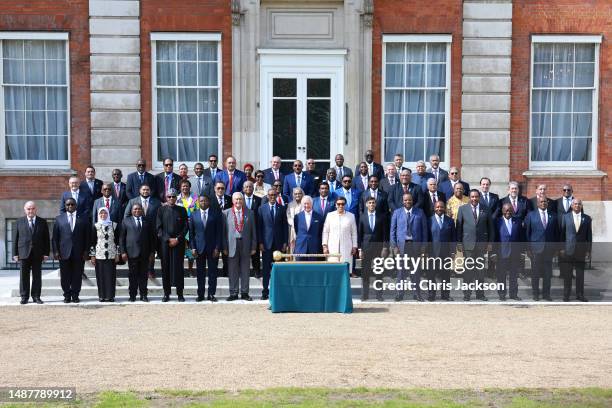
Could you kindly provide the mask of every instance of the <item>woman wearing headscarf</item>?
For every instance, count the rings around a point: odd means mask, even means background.
[[[293,190],[293,196],[294,200],[288,205],[287,210],[287,218],[289,227],[289,231],[290,253],[292,253],[295,247],[295,243],[296,237],[294,226],[294,216],[303,211],[303,206],[301,202],[304,195],[304,191],[299,187],[295,187]]]
[[[96,281],[98,289],[99,302],[114,302],[115,298],[116,280],[116,264],[119,260],[117,248],[119,234],[117,224],[111,221],[108,209],[105,207],[100,207],[97,213],[97,221],[94,225],[92,235],[93,239],[90,251],[90,260],[96,271]]]

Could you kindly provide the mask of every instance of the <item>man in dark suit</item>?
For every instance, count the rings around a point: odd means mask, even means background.
[[[316,195],[320,183],[325,180],[325,176],[320,174],[319,173],[316,168],[316,164],[313,158],[308,158],[306,161],[306,167],[304,172],[312,177],[313,183],[313,195]]]
[[[367,205],[366,204],[369,197],[374,197],[376,201],[376,212],[383,214],[388,214],[388,194],[385,192],[379,189],[379,182],[376,176],[370,176],[368,189],[363,192],[360,197],[359,202],[359,212],[360,214],[364,213],[367,209]]]
[[[198,162],[194,166],[194,171],[195,175],[189,178],[192,187],[191,192],[197,196],[205,195],[211,198],[214,194],[214,183],[212,179],[204,174],[204,168],[203,164]]]
[[[89,195],[91,197],[90,200],[93,203],[97,199],[102,196],[101,190],[103,181],[95,178],[96,171],[93,166],[89,165],[85,171],[85,180],[80,183],[79,190],[81,194]]]
[[[210,208],[214,211],[220,213],[227,209],[232,207],[232,199],[230,195],[225,194],[226,189],[225,184],[221,181],[216,181],[214,187],[215,195],[211,197],[210,204]],[[228,260],[226,256],[222,254],[222,276],[228,276]]]
[[[403,206],[403,194],[410,192],[413,197],[413,207],[422,209],[424,200],[424,196],[421,187],[411,181],[411,169],[405,169],[400,172],[399,179],[399,183],[397,183],[390,193],[388,199],[389,207],[392,212]]]
[[[301,187],[305,195],[314,196],[314,183],[313,179],[311,175],[302,171],[303,167],[303,163],[299,160],[295,160],[293,164],[293,172],[285,176],[283,184],[283,194],[287,196],[292,202],[293,198],[293,189],[296,187]]]
[[[126,194],[129,200],[138,197],[140,193],[140,185],[147,184],[152,190],[150,195],[155,196],[155,180],[154,176],[150,173],[146,171],[146,161],[143,159],[139,159],[136,164],[136,170],[138,171],[129,174],[127,180],[126,190]]]
[[[282,162],[281,158],[278,156],[273,156],[271,160],[271,167],[263,170],[264,174],[264,183],[271,185],[277,180],[280,180],[281,184],[284,182],[284,175],[280,169]]]
[[[392,162],[386,166],[387,168],[387,172],[386,176],[379,180],[380,189],[389,195],[390,195],[392,191],[399,182],[398,174],[400,174],[396,172],[396,167]]]
[[[518,295],[518,275],[524,251],[524,231],[522,225],[522,221],[514,216],[513,206],[509,203],[502,205],[501,212],[502,216],[494,220],[496,237],[495,253],[496,261],[496,272],[497,282],[504,285],[504,288],[498,290],[499,299],[505,302],[508,291],[510,299],[519,301],[522,299]],[[509,290],[506,289],[506,279],[508,279]]]
[[[259,248],[262,254],[263,268],[263,281],[262,300],[267,300],[269,297],[269,283],[272,265],[274,251],[286,252],[288,247],[288,225],[285,207],[281,206],[276,203],[276,190],[271,188],[267,193],[267,203],[263,204],[259,207],[257,217],[258,217],[257,228]]]
[[[395,169],[394,175],[395,173],[396,177],[398,177],[402,170],[406,169],[408,168],[403,165],[404,163],[404,159],[402,154],[396,153],[394,156],[393,162]]]
[[[143,208],[140,203],[134,203],[131,208],[131,216],[124,219],[120,230],[119,245],[119,250],[123,261],[128,263],[129,273],[128,275],[129,285],[128,289],[130,302],[135,302],[138,291],[140,294],[140,300],[148,303],[147,274],[150,263],[154,261],[155,249],[156,249],[155,234],[152,224],[144,218]]]
[[[232,156],[228,156],[225,161],[226,170],[218,171],[214,179],[215,183],[219,181],[223,182],[225,186],[226,193],[231,196],[236,192],[242,192],[244,182],[246,182],[247,178],[245,173],[237,169],[236,168],[237,160]]]
[[[446,206],[444,201],[436,201],[434,208],[434,215],[428,219],[428,230],[430,242],[429,246],[428,255],[436,259],[434,263],[427,269],[427,279],[429,284],[428,297],[428,301],[435,301],[436,297],[436,275],[438,275],[443,286],[440,291],[442,300],[449,301],[455,300],[450,295],[450,291],[446,286],[451,284],[450,279],[450,269],[446,267],[446,260],[454,257],[456,250],[456,233],[455,224],[452,218],[446,216]]]
[[[204,175],[212,179],[214,184],[216,176],[217,173],[221,171],[221,170],[218,166],[218,159],[217,155],[213,154],[211,154],[210,156],[209,154],[208,162],[209,166],[205,169],[204,170],[203,175]]]
[[[572,186],[569,184],[564,184],[562,188],[563,192],[562,196],[555,201],[555,206],[557,213],[558,221],[561,223],[565,214],[572,212],[572,202],[574,199]]]
[[[129,200],[127,196],[127,188],[126,184],[121,181],[122,177],[122,171],[119,169],[112,169],[112,177],[113,181],[112,186],[112,195],[114,199],[118,200],[121,206],[122,213],[125,208],[125,206]]]
[[[62,213],[56,217],[53,229],[52,243],[54,258],[60,261],[60,276],[64,299],[64,303],[80,303],[79,295],[81,288],[82,276],[84,269],[84,262],[88,257],[91,232],[91,226],[89,218],[79,217],[76,212],[76,200],[69,198],[65,201],[66,213]]]
[[[322,234],[324,223],[322,216],[313,211],[312,198],[306,195],[302,200],[304,210],[294,216],[294,227],[296,236],[294,253],[299,254],[317,254],[322,252]],[[303,260],[308,260],[304,258]]]
[[[341,154],[336,154],[335,159],[334,158],[335,164],[336,164],[334,168],[336,172],[336,179],[341,180],[344,175],[348,175],[352,177],[353,177],[353,171],[348,167],[344,165],[344,156]]]
[[[422,203],[422,208],[425,214],[428,218],[434,215],[434,211],[435,203],[439,201],[446,203],[447,199],[451,199],[446,196],[444,192],[439,191],[437,184],[434,178],[430,178],[427,182],[427,190],[421,195],[423,196]]]
[[[586,259],[590,257],[592,242],[592,221],[591,217],[583,213],[582,201],[578,199],[574,198],[572,202],[572,208],[570,212],[563,215],[563,219],[561,225],[561,234],[562,248],[559,259],[559,263],[561,274],[564,280],[564,302],[569,301],[571,291],[573,272],[575,269],[576,279],[576,299],[583,302],[588,301],[584,295],[584,272]]]
[[[497,207],[501,208],[506,203],[510,204],[513,208],[513,216],[518,219],[522,222],[525,218],[528,213],[534,209],[531,207],[531,203],[525,196],[519,195],[520,191],[518,183],[514,181],[510,181],[508,188],[508,195],[501,199]]]
[[[345,210],[352,213],[355,217],[356,222],[358,222],[359,216],[359,200],[361,196],[362,192],[352,188],[351,189],[352,181],[350,176],[344,176],[342,180],[342,188],[337,189],[335,192],[337,197],[344,197],[347,201]]]
[[[41,268],[42,262],[47,260],[50,250],[49,232],[46,220],[37,216],[37,207],[33,201],[27,201],[24,206],[25,216],[17,219],[15,227],[16,231],[15,237],[13,241],[13,261],[21,263],[20,268],[20,288],[21,304],[27,304],[31,294],[33,302],[41,304],[44,302],[40,299],[42,282],[41,279]],[[30,271],[32,275],[32,284],[30,293]]]
[[[205,266],[208,265],[208,293],[207,300],[214,302],[218,301],[215,296],[216,292],[219,255],[221,250],[222,218],[220,212],[213,210],[210,206],[210,200],[208,196],[202,195],[198,197],[199,208],[192,215],[189,227],[190,245],[193,255],[196,259],[197,265],[197,280],[198,288],[196,301],[200,302],[204,300],[206,281],[206,277]]]
[[[388,226],[388,213],[380,213],[376,211],[376,199],[373,197],[369,197],[366,202],[366,210],[362,215],[358,223],[358,240],[359,248],[362,248],[362,289],[361,300],[365,301],[369,299],[369,294],[370,278],[372,275],[372,262],[375,257],[386,257],[388,254],[389,231]],[[382,301],[383,297],[382,290],[378,290],[376,294],[377,300]]]
[[[382,166],[374,161],[374,154],[372,150],[367,150],[365,153],[365,162],[368,169],[368,174],[369,176],[373,175],[377,176],[380,181],[384,176],[384,171]],[[355,174],[360,173],[358,165],[355,170]]]
[[[465,257],[474,259],[484,257],[485,253],[490,250],[495,238],[495,227],[488,208],[480,204],[480,195],[478,190],[474,189],[469,192],[470,202],[459,207],[456,223],[456,229],[457,239],[463,250]],[[479,283],[484,283],[484,268],[480,268],[476,261],[476,265],[473,269],[466,268],[464,275],[464,284]],[[476,289],[476,298],[483,301],[488,301],[482,289]],[[469,301],[471,296],[471,289],[467,288],[464,292],[464,301]]]
[[[527,251],[532,263],[532,288],[533,300],[539,301],[540,297],[539,282],[541,276],[543,281],[542,288],[542,299],[549,301],[553,301],[550,294],[552,271],[552,259],[558,250],[557,243],[559,239],[559,225],[554,213],[549,212],[548,207],[548,199],[544,196],[540,196],[537,201],[538,205],[537,209],[530,212],[524,220],[526,239],[529,243]]]
[[[469,184],[466,182],[461,180],[459,170],[457,167],[451,167],[449,170],[449,178],[443,182],[438,185],[438,189],[446,195],[446,197],[452,197],[454,193],[454,187],[456,183],[461,183],[464,188],[464,193],[465,195],[469,194],[470,188]]]
[[[436,154],[432,154],[429,161],[430,163],[430,167],[426,169],[426,172],[433,174],[433,175],[437,182],[439,184],[447,180],[448,180],[448,172],[445,170],[439,167],[440,163],[440,157]]]
[[[250,181],[246,181],[243,185],[244,206],[253,212],[255,219],[256,228],[260,227],[257,223],[258,210],[262,203],[262,199],[259,197],[254,195],[254,184]],[[251,262],[255,276],[257,277],[261,276],[261,255],[257,246],[256,252],[251,258]]]
[[[556,204],[557,204],[556,200],[549,198],[547,196],[547,186],[544,184],[539,184],[537,187],[535,196],[529,199],[531,203],[531,208],[535,210],[538,208],[538,202],[540,197],[546,197],[548,203],[547,207],[547,211],[554,213],[556,216],[557,210]]]
[[[497,194],[490,192],[491,180],[487,177],[483,177],[480,181],[480,203],[488,208],[490,213],[494,220],[498,218],[501,211],[501,207],[499,207],[499,197]]]
[[[98,209],[104,207],[108,209],[110,216],[111,221],[120,224],[123,218],[124,214],[124,209],[119,200],[113,196],[113,185],[110,183],[104,183],[102,187],[102,197],[98,198],[94,203],[92,211],[92,222],[95,224],[98,220],[97,215]]]
[[[363,191],[368,188],[369,182],[368,168],[367,163],[361,162],[358,167],[359,170],[353,180],[351,188],[359,191]],[[342,178],[339,179],[342,180]]]
[[[287,207],[289,202],[289,197],[283,194],[282,193],[283,184],[279,181],[281,180],[277,180],[272,184],[272,188],[276,189],[277,194],[276,196],[277,204],[282,206]]]
[[[331,191],[335,191],[337,189],[341,187],[341,182],[338,180],[336,170],[334,167],[327,169],[326,176],[321,182],[325,182],[328,184]]]
[[[424,161],[420,160],[416,163],[415,170],[412,174],[412,182],[420,186],[423,191],[427,191],[427,180],[431,178],[435,178],[433,174],[426,172],[426,165]]]
[[[93,204],[92,195],[80,191],[80,182],[79,177],[73,176],[69,178],[69,184],[70,190],[63,193],[61,198],[60,213],[65,213],[66,211],[65,204],[66,200],[70,198],[74,199],[77,204],[76,213],[78,217],[83,217],[89,220]]]
[[[317,212],[322,216],[324,222],[326,217],[329,212],[335,211],[335,204],[336,196],[335,192],[330,193],[330,185],[326,182],[322,182],[319,186],[319,192],[318,196],[313,199],[313,211]]]
[[[156,195],[160,202],[165,203],[166,199],[167,192],[171,189],[178,191],[180,190],[180,183],[181,179],[179,175],[173,172],[173,162],[174,162],[172,158],[164,158],[163,163],[164,171],[159,173],[155,177],[155,186],[153,190],[155,191]]]
[[[394,255],[402,255],[406,254],[411,257],[419,257],[426,251],[426,243],[428,242],[427,221],[422,209],[413,208],[413,196],[409,193],[403,194],[403,207],[395,210],[392,215],[389,241],[391,250]],[[399,268],[397,278],[397,283],[401,283],[404,280],[404,276],[409,273],[414,292],[413,299],[419,301],[424,301],[421,295],[420,283],[422,271],[419,269],[410,271]],[[398,290],[394,301],[402,301],[404,296],[404,290]]]

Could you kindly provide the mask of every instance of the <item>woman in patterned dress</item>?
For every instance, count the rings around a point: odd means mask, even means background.
[[[99,299],[100,302],[114,302],[115,298],[116,280],[116,264],[119,260],[117,248],[119,234],[117,224],[111,221],[109,211],[105,206],[98,209],[98,220],[93,227],[93,239],[90,251],[90,259],[92,264],[95,268]]]
[[[192,213],[197,209],[199,209],[198,198],[196,194],[191,194],[191,183],[187,180],[182,180],[180,183],[180,194],[175,205],[185,208],[190,219]],[[186,245],[185,248],[185,255],[188,261],[188,269],[187,273],[192,277],[196,277],[196,274],[193,268],[194,258],[188,242],[189,240],[189,232],[185,236]]]

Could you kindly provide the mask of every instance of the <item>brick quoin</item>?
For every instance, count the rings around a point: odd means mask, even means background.
[[[529,168],[529,100],[531,36],[540,34],[603,35],[599,57],[599,96],[598,169],[609,174],[612,172],[612,114],[611,110],[612,94],[612,49],[609,43],[612,33],[612,3],[608,0],[577,1],[573,0],[514,0],[513,5],[512,85],[511,151],[510,178],[525,183],[527,195],[532,196],[538,183],[546,183],[551,196],[556,197],[561,194],[561,186],[566,181],[572,184],[576,196],[586,200],[612,200],[612,193],[609,189],[609,178],[594,178],[538,177],[526,179],[522,174]]]
[[[141,114],[142,121],[141,128],[142,153],[148,163],[152,163],[153,154],[152,149],[152,118],[151,49],[150,32],[220,32],[222,38],[221,42],[222,66],[222,126],[222,147],[223,151],[219,153],[224,157],[232,153],[232,22],[230,1],[224,0],[183,0],[179,1],[157,0],[141,1]]]
[[[70,167],[83,176],[85,168],[90,161],[90,73],[88,11],[88,0],[26,0],[3,2],[0,17],[0,31],[69,32],[70,107],[70,139],[71,146]],[[36,191],[36,199],[58,199],[61,191],[68,190],[68,176],[0,176],[0,199],[24,199],[24,191]]]
[[[450,162],[452,166],[461,166],[461,92],[462,30],[462,14],[463,2],[456,0],[431,0],[426,2],[411,0],[374,0],[374,9],[372,43],[372,136],[371,143],[377,159],[382,161],[382,132],[381,128],[382,114],[382,34],[452,34],[451,57],[451,97],[450,128]]]

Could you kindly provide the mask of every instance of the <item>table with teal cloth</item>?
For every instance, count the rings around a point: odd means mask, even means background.
[[[330,312],[351,313],[353,309],[350,282],[349,263],[290,262],[275,262],[271,271],[270,290],[271,312]]]

